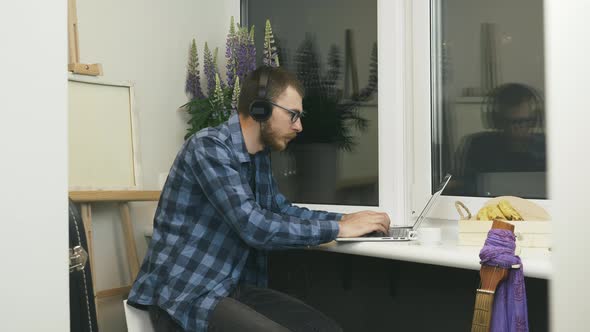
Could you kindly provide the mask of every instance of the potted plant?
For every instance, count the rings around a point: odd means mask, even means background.
[[[203,128],[216,126],[226,121],[237,109],[241,81],[256,68],[256,49],[254,45],[254,25],[249,29],[233,22],[235,18],[231,17],[229,31],[226,42],[226,51],[225,55],[227,60],[226,70],[227,82],[222,81],[217,65],[217,47],[212,55],[206,42],[205,44],[203,68],[207,85],[207,95],[201,90],[198,54],[194,38],[190,49],[185,90],[191,101],[181,106],[189,115],[188,127],[185,139]],[[267,20],[265,30],[265,39],[263,57],[264,65],[276,67],[280,64],[269,19]]]

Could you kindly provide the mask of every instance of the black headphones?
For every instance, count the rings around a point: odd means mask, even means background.
[[[272,113],[273,106],[267,98],[267,87],[269,82],[270,76],[270,72],[271,68],[266,67],[261,70],[258,82],[258,94],[257,98],[253,100],[249,107],[249,113],[251,117],[255,120],[259,122],[263,122],[269,119]]]

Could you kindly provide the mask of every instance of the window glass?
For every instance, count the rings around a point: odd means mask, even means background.
[[[512,1],[508,0],[488,1],[484,0],[432,0],[432,74],[432,183],[437,184],[445,173],[450,172],[454,176],[445,193],[450,195],[489,197],[511,195],[532,198],[546,198],[546,147],[544,101],[543,1],[533,0]]]
[[[300,203],[353,205],[378,205],[378,184],[377,57],[377,0],[307,0],[284,2],[269,0],[242,0],[242,22],[250,26],[254,25],[258,64],[261,65],[266,19],[270,21],[279,56],[279,65],[297,73],[304,84],[306,95],[303,102],[305,115],[302,119],[303,131],[290,145],[286,152],[272,154],[273,172],[281,191],[292,201]]]

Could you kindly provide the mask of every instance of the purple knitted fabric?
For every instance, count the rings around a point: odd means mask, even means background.
[[[499,229],[491,229],[488,234],[485,244],[480,253],[481,264],[509,269],[508,277],[505,281],[501,282],[496,291],[493,304],[493,309],[490,330],[492,332],[514,332],[529,331],[525,284],[522,265],[520,257],[515,256],[515,236],[511,231]],[[511,266],[517,264],[522,266],[518,269],[512,269]]]

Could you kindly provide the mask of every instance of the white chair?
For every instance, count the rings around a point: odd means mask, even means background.
[[[129,305],[127,305],[127,300],[123,300],[126,321],[128,332],[155,332],[150,319],[149,314],[147,311],[140,310]]]

